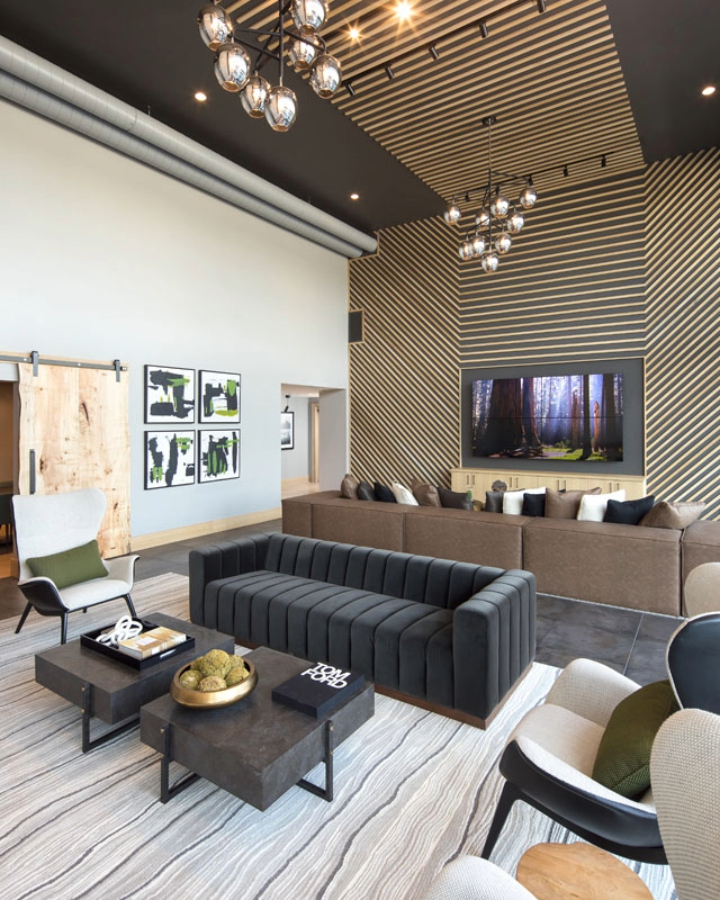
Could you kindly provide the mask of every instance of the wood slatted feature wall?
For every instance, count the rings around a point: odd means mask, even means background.
[[[449,467],[459,464],[458,354],[457,331],[458,289],[455,241],[444,222],[435,218],[384,230],[380,236],[380,251],[374,256],[350,261],[350,310],[363,310],[364,326],[363,342],[349,345],[351,400],[351,470],[356,477],[371,481],[409,483],[413,476],[449,486]]]
[[[717,376],[720,365],[720,204],[717,197],[720,180],[720,147],[687,156],[668,159],[649,166],[646,177],[647,208],[646,215],[648,350],[646,365],[646,406],[648,490],[665,500],[704,500],[707,505],[702,518],[720,518],[720,486],[717,475],[717,459],[720,446],[720,383]]]
[[[536,207],[527,213],[524,231],[513,239],[513,249],[502,258],[496,274],[485,274],[477,260],[460,264],[460,367],[498,366],[518,364],[642,356],[645,350],[644,201],[643,171],[637,171],[598,182],[575,185],[541,198]]]

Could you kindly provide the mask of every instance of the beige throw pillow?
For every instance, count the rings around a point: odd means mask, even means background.
[[[341,483],[341,493],[340,491],[341,498],[352,499],[356,500],[359,499],[358,492],[359,482],[352,475],[348,473],[344,477]]]
[[[601,494],[601,488],[597,487],[586,491],[580,490],[560,492],[548,489],[546,494],[545,517],[559,519],[576,519],[578,514],[582,497],[586,494]]]
[[[704,502],[700,501],[684,503],[678,502],[660,501],[641,519],[639,526],[645,526],[681,530],[685,528],[698,519],[704,508]]]
[[[438,490],[436,486],[422,482],[415,478],[413,478],[411,485],[413,495],[420,506],[433,507],[441,508],[441,504]]]

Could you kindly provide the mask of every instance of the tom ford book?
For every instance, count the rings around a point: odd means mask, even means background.
[[[365,683],[364,676],[337,668],[328,664],[318,663],[273,689],[272,700],[317,718],[322,718],[361,691]]]

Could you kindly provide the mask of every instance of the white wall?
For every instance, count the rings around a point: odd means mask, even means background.
[[[130,365],[132,476],[132,533],[138,535],[278,507],[280,500],[281,460],[278,431],[278,397],[282,382],[309,384],[347,390],[347,260],[0,100],[0,272],[1,351],[39,351],[41,355],[113,360],[119,358]],[[147,363],[242,373],[241,480],[144,492],[142,367]],[[345,470],[348,444],[343,439],[334,446],[343,460],[332,461],[332,469]]]

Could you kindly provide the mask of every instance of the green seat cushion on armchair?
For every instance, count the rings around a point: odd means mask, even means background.
[[[51,579],[59,590],[83,582],[102,577],[106,577],[108,573],[101,559],[97,540],[92,540],[86,544],[69,550],[41,557],[29,558],[26,562],[34,576],[38,577],[42,576]]]
[[[612,713],[599,746],[592,774],[593,779],[621,795],[628,798],[637,798],[646,792],[650,786],[650,757],[653,743],[658,730],[666,719],[679,709],[670,681],[664,680],[642,687],[621,701]]]

